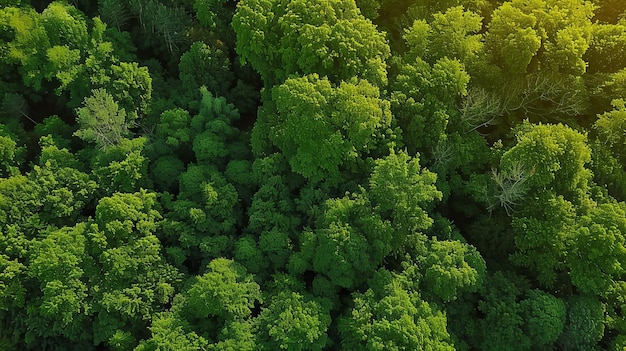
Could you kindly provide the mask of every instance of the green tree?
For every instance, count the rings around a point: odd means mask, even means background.
[[[320,78],[316,73],[302,78],[291,78],[272,90],[272,98],[276,105],[276,115],[269,114],[265,116],[269,125],[268,135],[259,137],[267,137],[285,156],[289,162],[293,171],[314,182],[325,179],[331,183],[341,182],[340,172],[344,167],[348,169],[362,157],[384,145],[385,134],[390,132],[391,118],[389,103],[381,98],[378,88],[363,80],[353,80],[334,87],[327,78]]]
[[[569,199],[573,199],[587,191],[591,173],[585,166],[591,161],[591,151],[588,145],[586,136],[562,124],[554,125],[533,125],[526,123],[518,128],[517,143],[503,155],[500,164],[501,169],[508,170],[512,169],[519,164],[528,174],[526,185],[534,191],[552,190],[558,194],[562,194]]]
[[[167,312],[155,314],[150,327],[151,337],[146,340],[142,340],[138,346],[133,350],[138,351],[175,350],[188,351],[202,349],[207,349],[209,344],[206,339],[192,331],[185,331],[184,324],[174,313]]]
[[[328,277],[333,284],[352,290],[361,284],[380,266],[384,259],[392,250],[391,242],[394,232],[392,227],[381,219],[376,213],[372,213],[372,206],[362,194],[338,199],[331,199],[326,202],[325,210],[320,224],[315,233],[303,233],[301,248],[304,255],[312,255],[312,266],[315,271]]]
[[[623,280],[626,276],[626,271],[620,263],[626,258],[626,239],[624,235],[626,228],[626,203],[620,203],[609,203],[597,205],[589,216],[584,216],[578,220],[577,227],[567,254],[566,263],[570,269],[570,276],[573,284],[583,293],[604,296],[615,282]]]
[[[467,94],[467,85],[470,79],[463,66],[458,60],[453,60],[446,57],[438,60],[432,66],[418,57],[400,65],[398,74],[392,84],[391,105],[393,114],[402,130],[403,140],[412,155],[419,151],[427,157],[438,144],[446,139],[446,135],[453,127],[460,128],[453,124],[458,110],[456,104],[457,99]],[[413,32],[409,32],[406,37],[410,43]]]
[[[520,304],[526,324],[526,332],[535,348],[548,347],[555,343],[563,331],[566,319],[566,306],[564,301],[554,296],[540,290],[531,290],[527,292],[526,297]]]
[[[606,308],[603,303],[591,296],[579,296],[573,295],[567,302],[567,318],[564,331],[559,338],[558,345],[564,350],[578,350],[582,348],[590,349],[594,348],[603,335],[604,331],[603,315]]]
[[[40,286],[41,293],[30,297],[27,323],[29,330],[26,334],[26,342],[33,345],[40,338],[62,335],[72,341],[83,340],[90,340],[92,336],[90,330],[92,325],[90,315],[92,308],[92,302],[88,292],[87,275],[93,265],[91,258],[86,251],[87,241],[85,237],[85,224],[74,227],[68,227],[49,233],[46,238],[36,243],[32,248],[29,267],[29,275],[37,280]]]
[[[417,293],[404,290],[397,280],[393,278],[391,273],[383,270],[377,273],[369,288],[363,293],[353,293],[353,307],[339,319],[339,332],[342,339],[341,346],[343,350],[414,350],[418,349],[455,350],[450,343],[450,337],[446,329],[446,318],[444,313],[420,298]]]
[[[275,270],[283,270],[287,263],[293,251],[297,233],[300,227],[302,220],[296,210],[296,205],[292,195],[289,166],[283,155],[276,153],[264,158],[257,158],[252,165],[251,176],[253,181],[258,187],[252,196],[252,200],[248,210],[248,224],[245,230],[252,236],[240,242],[251,251],[241,251],[244,246],[235,251],[235,258],[245,264],[249,270],[258,271],[259,276],[267,277]]]
[[[151,188],[152,186],[148,173],[148,159],[144,154],[144,150],[148,140],[145,136],[132,139],[122,139],[119,145],[109,147],[103,150],[88,152],[87,156],[91,157],[90,167],[102,193],[109,196],[117,192],[126,192],[130,193],[138,191],[142,188]]]
[[[126,117],[126,111],[120,107],[110,94],[105,90],[101,89],[97,89],[92,92],[92,95],[84,100],[84,106],[77,110],[77,121],[80,127],[74,134],[85,141],[94,142],[98,148],[102,149],[120,144],[123,139],[129,134],[128,127],[132,127]]]
[[[207,266],[207,270],[204,274],[192,278],[188,289],[175,297],[170,312],[160,313],[153,319],[151,329],[152,335],[150,339],[141,342],[138,350],[157,350],[168,349],[195,350],[199,348],[210,350],[254,350],[255,343],[250,316],[255,305],[263,300],[259,285],[254,282],[254,276],[248,273],[243,266],[231,260],[223,258],[219,258],[211,261]]]
[[[469,245],[456,240],[444,241],[433,240],[427,243],[428,252],[425,256],[417,258],[418,263],[418,267],[423,267],[423,277],[420,283],[420,289],[426,297],[426,293],[431,293],[446,302],[456,299],[458,295],[465,291],[475,291],[482,285],[486,272],[486,266],[484,261],[476,249]]]
[[[316,299],[310,299],[296,292],[282,291],[278,295],[272,296],[268,305],[263,308],[256,322],[259,329],[258,337],[260,341],[257,349],[262,350],[277,350],[277,349],[294,351],[313,350],[322,351],[329,342],[327,331],[331,321],[330,312],[326,306]]]
[[[257,301],[263,301],[260,288],[243,266],[231,260],[219,258],[211,261],[207,267],[207,272],[197,278],[186,293],[185,304],[181,307],[184,314],[192,319],[201,320],[208,317],[216,317],[219,321],[241,319],[251,315],[251,311]]]
[[[235,76],[229,59],[227,53],[217,47],[213,47],[201,42],[194,42],[189,50],[181,56],[179,67],[179,75],[181,82],[183,88],[195,95],[200,87],[205,86],[207,90],[219,96],[225,96],[233,85]],[[199,75],[198,71],[206,72],[208,73]]]
[[[381,214],[382,218],[391,221],[395,234],[390,243],[395,252],[400,251],[409,235],[429,228],[433,222],[426,212],[431,209],[435,201],[441,200],[441,193],[435,188],[436,174],[420,167],[419,157],[412,157],[403,151],[397,153],[392,151],[390,155],[375,161],[374,169],[370,177],[368,196],[374,205],[375,211]]]
[[[515,0],[504,3],[494,11],[485,39],[485,44],[488,54],[493,62],[503,69],[508,74],[521,74],[538,70],[551,70],[565,74],[573,74],[580,75],[585,72],[586,66],[583,56],[588,48],[591,35],[591,18],[593,14],[593,3],[582,0],[541,0],[526,4],[520,0]]]
[[[270,87],[276,84],[280,84],[292,74],[307,75],[315,73],[328,77],[335,84],[356,76],[379,86],[385,85],[387,81],[385,60],[389,57],[390,51],[383,34],[368,20],[361,15],[353,0],[335,0],[328,2],[301,0],[286,3],[282,1],[272,0],[247,0],[238,3],[237,10],[233,18],[233,26],[237,35],[237,52],[245,60],[249,61],[260,74],[266,86]]]
[[[531,350],[531,341],[528,335],[525,334],[523,328],[525,322],[521,314],[521,307],[519,303],[522,293],[522,289],[504,275],[499,272],[497,272],[484,283],[482,291],[482,297],[478,304],[478,310],[485,315],[479,322],[480,334],[477,347],[483,350]]]
[[[89,230],[89,251],[95,262],[98,274],[90,276],[90,294],[94,299],[93,313],[99,317],[94,320],[93,339],[94,345],[103,342],[110,344],[126,333],[137,335],[148,326],[152,315],[165,310],[166,306],[170,304],[181,279],[181,274],[173,267],[165,262],[160,241],[154,234],[161,217],[155,194],[143,190],[133,194],[117,193],[110,197],[101,198],[96,208],[95,223]]]
[[[424,20],[416,20],[405,32],[404,38],[406,42],[408,63],[418,57],[422,58],[430,63],[434,63],[438,60],[447,57],[451,59],[456,59],[467,65],[477,59],[483,48],[482,36],[477,34],[482,27],[482,18],[473,12],[465,10],[462,6],[449,7],[445,12],[434,13],[429,24]]]

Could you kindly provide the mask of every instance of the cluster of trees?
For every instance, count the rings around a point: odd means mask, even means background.
[[[5,350],[493,350],[625,350],[626,337],[626,3],[619,0],[237,0],[110,0],[88,1],[2,0],[0,11],[0,349]]]

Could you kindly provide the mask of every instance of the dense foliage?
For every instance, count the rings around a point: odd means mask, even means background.
[[[626,2],[619,0],[111,0],[88,1],[0,0],[0,350],[293,350],[626,350]]]

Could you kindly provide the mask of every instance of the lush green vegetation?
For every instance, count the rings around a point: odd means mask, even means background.
[[[626,2],[619,0],[77,0],[69,2],[38,0],[0,0],[0,350],[373,350],[626,350]]]

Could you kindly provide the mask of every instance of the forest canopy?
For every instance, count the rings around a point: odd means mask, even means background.
[[[0,350],[235,350],[239,351],[404,350],[626,350],[626,2],[617,0],[167,0],[0,0]]]

